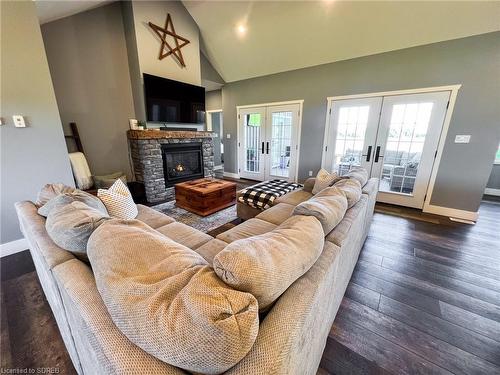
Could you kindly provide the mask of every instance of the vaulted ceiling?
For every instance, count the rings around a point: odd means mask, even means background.
[[[403,1],[368,2],[327,0],[319,1],[203,1],[182,1],[185,6],[200,28],[203,52],[224,80],[228,82],[384,52],[500,30],[500,2]],[[247,29],[245,33],[238,32],[239,25]]]

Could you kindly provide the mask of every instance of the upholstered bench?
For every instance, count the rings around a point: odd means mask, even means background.
[[[271,207],[279,203],[284,202],[286,203],[287,199],[291,199],[294,203],[290,203],[296,205],[299,203],[308,199],[312,196],[311,192],[314,185],[314,178],[309,178],[304,182],[303,187],[293,190],[281,196],[275,198],[274,201],[270,202],[269,205]],[[237,192],[236,200],[237,200],[237,217],[243,220],[247,220],[253,218],[261,213],[270,207],[264,208],[260,208],[254,207],[245,203],[241,201],[240,197],[244,195],[248,188],[246,188]],[[262,184],[260,183],[249,187],[250,188]]]

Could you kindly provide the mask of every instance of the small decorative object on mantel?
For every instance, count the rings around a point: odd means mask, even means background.
[[[159,61],[170,55],[176,58],[182,67],[186,67],[182,53],[181,48],[191,42],[187,39],[178,35],[175,30],[170,14],[168,12],[167,16],[165,26],[164,28],[156,25],[151,22],[148,23],[155,33],[159,36],[161,40],[161,44],[159,56]],[[165,38],[169,35],[173,37],[175,42],[175,48],[172,48]],[[183,43],[179,44],[179,39]],[[168,29],[170,25],[171,30]]]

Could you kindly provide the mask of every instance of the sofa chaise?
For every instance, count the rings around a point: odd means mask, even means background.
[[[235,366],[230,369],[226,374],[316,374],[326,343],[327,337],[369,229],[373,213],[378,186],[378,179],[371,178],[362,188],[361,199],[346,212],[342,220],[331,232],[326,234],[323,251],[314,265],[282,294],[261,322],[257,338],[250,352]],[[88,264],[77,259],[69,252],[57,246],[48,235],[45,228],[45,218],[37,213],[37,207],[33,202],[25,201],[16,204],[21,229],[30,246],[30,251],[43,289],[53,312],[63,339],[76,370],[80,374],[186,374],[185,371],[158,360],[135,345],[115,326],[98,291],[92,270]],[[249,219],[214,238],[143,205],[137,205],[139,214],[136,218],[166,236],[196,251],[211,264],[215,255],[231,242],[271,231],[288,218],[296,205],[311,198],[314,179],[308,179],[302,189],[296,190],[279,198],[273,207]]]

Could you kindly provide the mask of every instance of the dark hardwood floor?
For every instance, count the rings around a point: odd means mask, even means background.
[[[321,364],[321,374],[346,374],[386,373],[405,374],[500,374],[500,203],[484,201],[481,205],[479,221],[474,225],[459,224],[438,216],[422,214],[418,211],[377,204],[372,226],[331,331]]]
[[[484,201],[481,205],[479,219],[476,225],[459,224],[438,216],[423,214],[416,210],[377,204],[372,226],[330,334],[318,374],[442,374],[500,374],[500,203]],[[2,258],[1,368],[24,367],[57,367],[62,375],[75,373],[63,344],[53,317],[39,284],[28,252]]]

